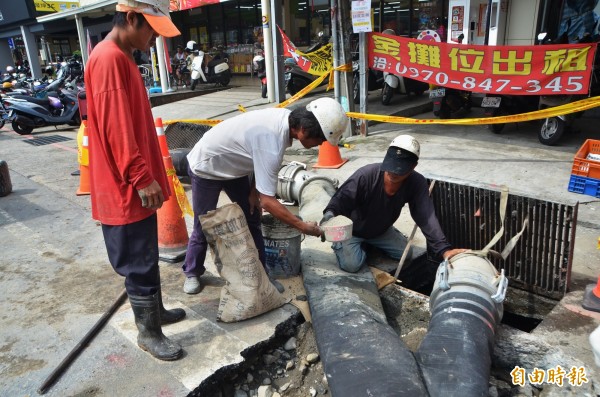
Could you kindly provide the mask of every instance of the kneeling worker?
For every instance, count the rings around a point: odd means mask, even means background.
[[[427,182],[424,176],[414,170],[418,162],[420,151],[420,146],[417,140],[409,135],[400,135],[391,142],[383,162],[364,166],[351,175],[336,192],[324,210],[324,216],[320,222],[321,225],[336,215],[344,215],[353,221],[353,235],[349,240],[332,244],[340,268],[348,272],[357,272],[367,262],[366,246],[377,247],[392,259],[399,260],[407,244],[407,240],[393,225],[398,218],[404,205],[408,203],[412,218],[422,231],[435,254],[447,259],[467,249],[452,249],[446,239],[435,214],[433,203],[429,195]]]

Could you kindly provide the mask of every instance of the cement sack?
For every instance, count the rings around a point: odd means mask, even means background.
[[[213,253],[215,264],[220,275],[226,282],[221,291],[220,301],[217,316],[217,321],[228,322],[235,322],[254,317],[279,307],[288,301],[271,283],[261,263],[251,234],[248,228],[245,216],[238,204],[230,203],[199,217],[205,235]]]

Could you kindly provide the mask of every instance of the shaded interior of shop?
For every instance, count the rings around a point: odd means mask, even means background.
[[[223,45],[230,58],[233,73],[250,73],[251,59],[256,48],[262,45],[261,0],[229,0],[219,3],[171,13],[172,18],[182,32],[181,36],[173,39],[169,47],[172,51],[177,44],[185,45],[188,40],[195,40],[204,51],[210,52],[215,47]],[[448,28],[448,0],[372,0],[372,19],[374,32],[392,28],[397,35],[416,38],[423,30],[435,30],[445,40]],[[328,37],[331,33],[330,0],[283,0],[282,16],[279,22],[286,34],[301,51],[318,40],[318,33],[322,32]],[[41,64],[55,61],[71,56],[79,47],[74,19],[50,21],[32,28],[40,51]],[[579,0],[575,10],[564,10],[568,6],[566,0],[541,0],[537,22],[537,32],[548,32],[549,37],[558,37],[565,28],[565,14],[589,10],[597,18],[598,0]],[[83,16],[83,25],[91,31],[91,40],[94,45],[110,31],[111,13],[98,17]],[[13,38],[15,59],[25,54],[23,40],[16,34]]]

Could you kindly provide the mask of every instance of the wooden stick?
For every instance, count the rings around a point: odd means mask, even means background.
[[[400,272],[402,268],[407,256],[412,244],[416,231],[418,227],[416,223],[413,228],[412,232],[407,243],[407,245],[404,251],[398,264],[394,277],[397,280]],[[433,189],[435,184],[435,180],[432,180],[429,187],[429,194],[430,196]]]

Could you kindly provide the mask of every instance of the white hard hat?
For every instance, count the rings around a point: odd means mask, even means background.
[[[404,175],[412,171],[417,164],[420,153],[420,146],[417,140],[413,137],[409,135],[400,135],[393,140],[389,146],[387,152],[381,165],[379,170],[390,172],[399,175]]]
[[[186,49],[192,51],[196,50],[197,43],[194,41],[191,40],[186,43]]]
[[[420,156],[420,145],[418,141],[414,137],[410,135],[404,134],[405,135],[400,135],[395,138],[394,139],[389,146],[398,148],[406,150],[412,153],[418,157]]]
[[[319,98],[309,103],[306,107],[307,110],[313,113],[322,129],[324,136],[331,145],[337,146],[340,138],[347,128],[349,123],[349,119],[340,103],[331,98]]]
[[[6,72],[11,73],[14,71],[14,67],[10,66],[8,66],[7,65]]]

